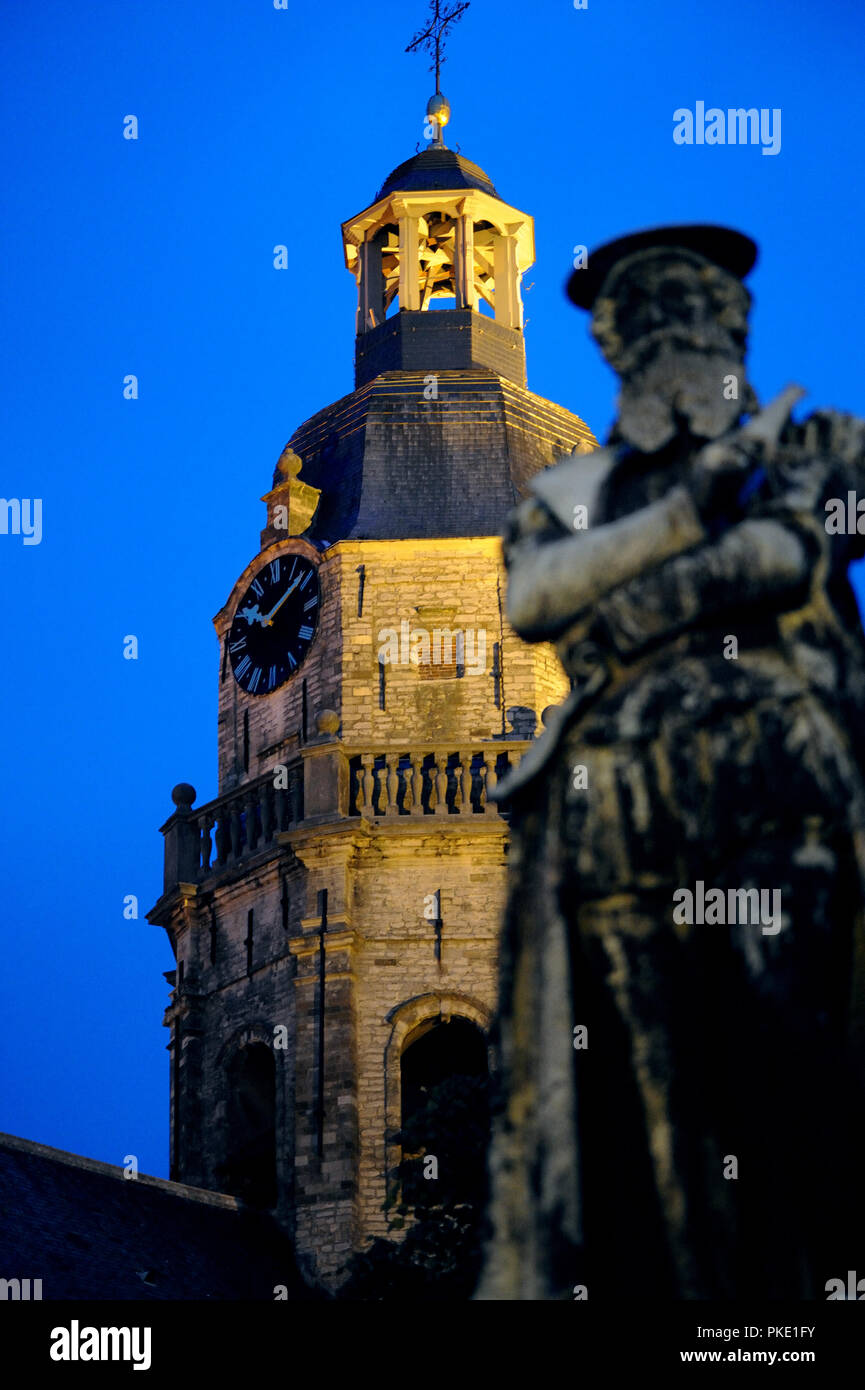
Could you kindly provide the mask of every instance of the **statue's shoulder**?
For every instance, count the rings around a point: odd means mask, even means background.
[[[585,507],[590,523],[596,512],[604,484],[617,460],[617,450],[602,446],[588,454],[572,455],[562,461],[543,470],[532,478],[529,487],[530,493],[544,505],[569,532],[573,529],[576,507]]]

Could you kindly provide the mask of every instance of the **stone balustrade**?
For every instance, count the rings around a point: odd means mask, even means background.
[[[404,817],[439,818],[459,816],[498,817],[500,813],[489,795],[507,770],[517,763],[528,746],[528,741],[491,741],[455,747],[448,743],[385,752],[348,748],[336,739],[307,745],[300,756],[284,769],[286,788],[276,787],[274,770],[194,810],[195,789],[180,783],[172,793],[177,810],[162,828],[165,839],[164,893],[172,892],[179,884],[199,884],[208,877],[278,845],[280,833],[304,824],[311,826],[355,816],[368,819]]]
[[[301,761],[287,768],[286,788],[276,787],[273,771],[194,810],[195,789],[181,783],[172,794],[177,810],[165,827],[165,892],[180,882],[198,883],[210,875],[277,844],[277,835],[298,824],[303,819],[303,771]]]
[[[454,746],[444,743],[433,748],[423,747],[407,752],[352,752],[350,759],[351,774],[349,814],[372,817],[477,815],[496,816],[500,814],[490,794],[505,772],[519,761],[528,744],[525,740]]]

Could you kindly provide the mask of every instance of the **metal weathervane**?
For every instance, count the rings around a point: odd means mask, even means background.
[[[445,60],[443,54],[448,26],[454,24],[469,7],[469,0],[464,3],[456,3],[448,6],[440,0],[430,0],[430,17],[427,26],[418,32],[406,48],[407,53],[423,47],[434,57],[429,69],[435,71],[436,93],[440,94],[440,69]]]

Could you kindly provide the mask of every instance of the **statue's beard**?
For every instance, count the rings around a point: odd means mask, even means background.
[[[713,440],[730,430],[748,407],[751,394],[746,382],[741,351],[726,337],[711,343],[668,333],[640,341],[617,367],[621,375],[617,432],[632,446],[645,453],[656,453],[678,434],[686,432],[700,439]]]

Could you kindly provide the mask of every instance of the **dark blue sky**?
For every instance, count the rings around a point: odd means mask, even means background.
[[[43,543],[0,535],[3,604],[2,717],[2,947],[0,1129],[116,1163],[134,1152],[144,1172],[167,1173],[168,1075],[162,1015],[173,958],[161,932],[143,919],[161,891],[161,825],[176,781],[193,781],[203,802],[215,795],[217,647],[211,619],[257,546],[273,464],[297,424],[352,388],[355,283],[343,265],[339,223],[369,203],[389,170],[415,151],[432,82],[424,57],[402,53],[425,14],[425,3],[368,8],[343,0],[274,10],[272,0],[65,5],[58,0],[5,0],[2,98],[4,232],[2,370],[4,407],[0,495],[43,499]],[[807,409],[830,405],[865,414],[863,363],[862,0],[593,1],[581,12],[568,0],[475,0],[453,36],[441,83],[454,108],[447,141],[488,171],[503,198],[536,216],[537,258],[526,297],[529,387],[575,411],[603,436],[612,417],[614,381],[562,291],[574,246],[664,221],[723,220],[758,239],[751,376],[763,400],[794,379],[808,387]],[[707,105],[782,109],[782,151],[673,144],[673,110]],[[293,269],[273,270],[274,244],[288,245]],[[139,141],[122,139],[124,115],[139,117]],[[139,637],[139,661],[122,659],[124,635]],[[139,921],[122,918],[124,895],[138,895]],[[139,376],[140,399],[123,401],[126,374]]]

